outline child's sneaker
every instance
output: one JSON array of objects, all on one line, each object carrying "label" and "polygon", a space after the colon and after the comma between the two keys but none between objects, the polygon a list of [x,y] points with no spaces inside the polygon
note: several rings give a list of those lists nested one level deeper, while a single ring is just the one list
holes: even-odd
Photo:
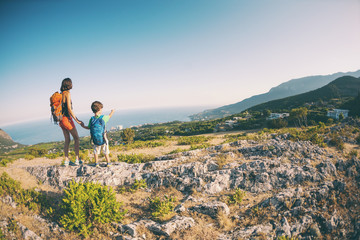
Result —
[{"label": "child's sneaker", "polygon": [[69,163],[69,161],[64,161],[64,165],[65,167],[69,166],[70,161]]},{"label": "child's sneaker", "polygon": [[95,167],[100,167],[99,163],[95,163],[94,166]]},{"label": "child's sneaker", "polygon": [[107,166],[108,167],[112,166],[112,163],[111,162],[107,163],[106,167]]}]

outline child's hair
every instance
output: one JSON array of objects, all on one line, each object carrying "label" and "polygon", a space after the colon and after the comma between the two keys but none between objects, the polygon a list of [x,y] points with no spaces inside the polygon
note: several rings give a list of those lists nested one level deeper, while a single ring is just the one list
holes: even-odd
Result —
[{"label": "child's hair", "polygon": [[62,82],[62,84],[60,90],[61,92],[66,91],[72,89],[72,80],[69,78],[65,78]]},{"label": "child's hair", "polygon": [[91,108],[93,112],[93,113],[97,113],[99,111],[103,108],[103,104],[101,102],[97,101],[96,101],[92,103]]}]

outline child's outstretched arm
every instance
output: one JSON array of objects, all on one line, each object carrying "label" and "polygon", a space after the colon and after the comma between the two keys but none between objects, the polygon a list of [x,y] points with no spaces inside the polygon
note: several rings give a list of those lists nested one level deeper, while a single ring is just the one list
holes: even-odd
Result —
[{"label": "child's outstretched arm", "polygon": [[110,114],[109,115],[109,119],[112,117],[115,111],[115,109],[112,109]]}]

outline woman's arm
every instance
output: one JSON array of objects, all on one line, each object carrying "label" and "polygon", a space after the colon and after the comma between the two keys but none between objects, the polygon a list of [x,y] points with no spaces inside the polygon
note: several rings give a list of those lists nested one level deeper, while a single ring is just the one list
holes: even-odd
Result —
[{"label": "woman's arm", "polygon": [[82,122],[78,120],[73,111],[72,112],[71,101],[71,97],[70,93],[67,93],[65,97],[66,97],[66,102],[68,110],[69,113],[78,124],[81,124]]},{"label": "woman's arm", "polygon": [[81,125],[83,128],[89,130],[90,128],[89,127],[84,125],[84,123],[82,121]]}]

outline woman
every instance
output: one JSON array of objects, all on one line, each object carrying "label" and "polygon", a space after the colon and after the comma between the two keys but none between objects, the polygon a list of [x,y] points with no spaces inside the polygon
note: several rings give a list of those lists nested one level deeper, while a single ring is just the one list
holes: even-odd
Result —
[{"label": "woman", "polygon": [[74,140],[74,144],[76,159],[74,164],[77,165],[82,164],[82,163],[79,157],[79,138],[77,130],[73,121],[74,118],[78,124],[82,124],[82,121],[78,120],[73,111],[72,110],[72,105],[70,91],[72,88],[72,82],[70,78],[67,78],[62,81],[61,89],[60,90],[62,94],[62,118],[59,124],[62,129],[65,139],[64,149],[65,159],[65,166],[68,166],[70,162],[69,157],[70,133]]}]

